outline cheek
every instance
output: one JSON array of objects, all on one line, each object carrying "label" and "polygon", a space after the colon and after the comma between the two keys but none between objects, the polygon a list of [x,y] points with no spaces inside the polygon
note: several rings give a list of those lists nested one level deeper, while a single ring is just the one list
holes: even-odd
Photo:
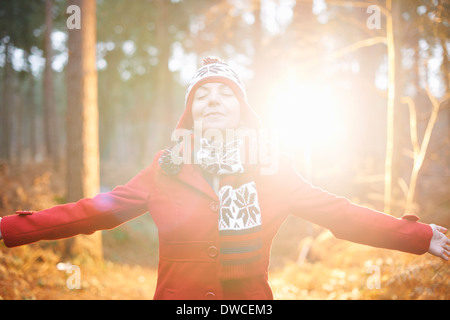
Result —
[{"label": "cheek", "polygon": [[192,117],[194,121],[197,120],[199,120],[202,114],[203,107],[198,103],[194,102],[193,102],[191,107]]},{"label": "cheek", "polygon": [[230,105],[229,112],[230,116],[236,120],[238,122],[240,121],[241,109],[240,103],[237,99]]}]

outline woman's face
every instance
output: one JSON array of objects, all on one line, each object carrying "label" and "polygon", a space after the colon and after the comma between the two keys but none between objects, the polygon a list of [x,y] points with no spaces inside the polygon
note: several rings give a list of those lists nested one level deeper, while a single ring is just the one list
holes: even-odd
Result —
[{"label": "woman's face", "polygon": [[237,128],[240,122],[240,103],[233,91],[228,85],[216,82],[207,83],[199,87],[195,92],[192,105],[192,115],[194,121],[202,121],[202,130],[213,129],[225,130]]}]

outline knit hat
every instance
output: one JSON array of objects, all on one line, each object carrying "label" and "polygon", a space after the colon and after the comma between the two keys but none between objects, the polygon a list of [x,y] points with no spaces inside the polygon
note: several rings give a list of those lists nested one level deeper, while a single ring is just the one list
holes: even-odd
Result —
[{"label": "knit hat", "polygon": [[185,110],[177,125],[177,129],[182,128],[191,129],[193,125],[192,112],[192,104],[196,90],[205,83],[216,82],[224,83],[231,88],[241,104],[241,118],[246,126],[256,129],[260,127],[260,122],[258,117],[250,107],[247,101],[247,97],[243,81],[240,78],[236,72],[231,69],[229,65],[219,59],[212,57],[203,58],[203,65],[195,74],[189,83],[186,93],[185,100]]}]

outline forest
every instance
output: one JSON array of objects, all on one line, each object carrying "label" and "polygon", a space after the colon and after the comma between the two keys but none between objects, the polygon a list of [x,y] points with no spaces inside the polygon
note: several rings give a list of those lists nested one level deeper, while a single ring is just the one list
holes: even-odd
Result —
[{"label": "forest", "polygon": [[[22,210],[37,211],[111,190],[125,183],[153,161],[156,152],[172,144],[171,135],[185,107],[185,90],[190,79],[206,56],[221,57],[242,76],[247,90],[249,103],[259,116],[268,133],[275,138],[281,151],[292,156],[297,171],[311,183],[354,202],[398,217],[414,213],[423,223],[433,223],[450,228],[450,1],[446,0],[150,0],[2,0],[0,9],[0,218]],[[323,299],[429,299],[448,300],[450,296],[449,263],[427,254],[419,256],[368,247],[335,239],[329,231],[296,218],[289,218],[278,233],[272,247],[269,279],[276,300]],[[99,299],[153,299],[158,261],[158,233],[151,216],[146,214],[115,229],[58,241],[46,241],[11,249],[0,243],[0,299],[10,300]]]}]

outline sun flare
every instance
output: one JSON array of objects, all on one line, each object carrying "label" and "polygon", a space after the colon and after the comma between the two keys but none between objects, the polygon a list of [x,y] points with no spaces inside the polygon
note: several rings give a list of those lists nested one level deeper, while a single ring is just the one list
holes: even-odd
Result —
[{"label": "sun flare", "polygon": [[324,149],[337,147],[345,137],[345,124],[342,113],[331,89],[326,87],[302,83],[295,81],[289,81],[286,83],[280,83],[271,93],[270,104],[272,107],[268,112],[269,126],[278,136],[283,146],[292,149],[309,149],[312,147]]}]

